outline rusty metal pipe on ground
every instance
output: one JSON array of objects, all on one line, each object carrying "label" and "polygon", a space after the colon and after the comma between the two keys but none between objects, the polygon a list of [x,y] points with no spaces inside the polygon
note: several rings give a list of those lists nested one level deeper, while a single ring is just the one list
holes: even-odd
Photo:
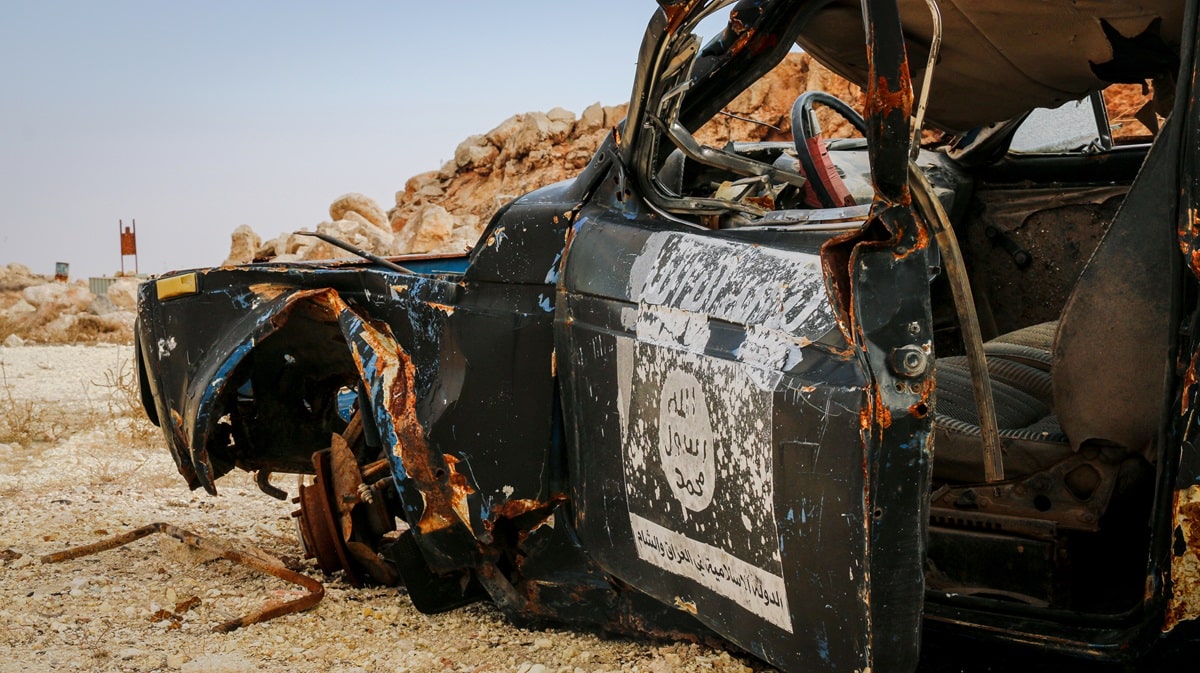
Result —
[{"label": "rusty metal pipe on ground", "polygon": [[214,631],[226,633],[247,625],[266,621],[284,615],[306,610],[318,604],[324,596],[324,588],[321,583],[300,573],[288,569],[278,560],[259,557],[233,548],[226,544],[205,538],[167,523],[155,522],[92,544],[76,547],[40,557],[41,563],[56,563],[79,558],[125,545],[155,533],[164,533],[190,546],[305,588],[308,593],[296,599],[276,605],[264,605],[260,610],[225,622],[214,627]]}]

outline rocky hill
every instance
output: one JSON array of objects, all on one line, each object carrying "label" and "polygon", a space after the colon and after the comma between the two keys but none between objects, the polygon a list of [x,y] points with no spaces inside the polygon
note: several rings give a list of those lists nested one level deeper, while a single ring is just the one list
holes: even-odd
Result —
[{"label": "rocky hill", "polygon": [[[486,133],[471,136],[457,146],[453,159],[437,170],[409,177],[389,211],[362,194],[346,194],[330,204],[330,219],[317,225],[317,230],[383,256],[410,253],[459,253],[472,246],[495,211],[513,197],[576,175],[611,130],[626,114],[626,105],[607,107],[596,103],[577,115],[563,108],[514,115]],[[792,103],[801,91],[822,89],[862,109],[862,91],[801,53],[792,53],[772,71],[740,95],[721,114],[696,133],[701,142],[718,147],[731,138],[743,140],[783,140],[791,138],[789,115]],[[227,265],[266,260],[289,261],[346,257],[352,255],[312,237],[284,234],[265,242],[247,225],[235,230]],[[1106,92],[1118,136],[1146,134],[1146,130],[1133,116],[1148,100],[1138,85],[1121,85]],[[846,137],[853,132],[848,122],[818,106],[825,137]]]},{"label": "rocky hill", "polygon": [[[439,169],[410,177],[388,211],[366,196],[351,193],[337,199],[330,207],[330,219],[317,225],[317,231],[328,233],[357,246],[381,254],[461,252],[472,246],[495,211],[510,199],[537,188],[574,176],[589,160],[605,137],[626,114],[626,105],[606,106],[596,103],[577,115],[563,108],[514,115],[486,133],[471,136],[459,144],[452,159]],[[703,142],[718,145],[733,137],[746,140],[769,140],[790,138],[789,108],[800,91],[811,89],[827,90],[855,105],[862,105],[859,90],[801,54],[791,54],[783,63],[732,102],[726,115],[712,121],[697,134]],[[285,234],[265,242],[247,225],[235,230],[227,264],[272,260],[283,261],[345,257],[350,255],[314,238]],[[831,116],[825,130],[830,137],[849,133],[841,121]]]},{"label": "rocky hill", "polygon": [[[495,211],[513,197],[575,175],[588,161],[607,134],[626,115],[626,105],[607,107],[596,103],[577,115],[563,108],[514,115],[490,131],[467,138],[455,150],[453,159],[437,170],[409,177],[389,211],[362,194],[346,194],[330,204],[330,219],[317,225],[317,230],[378,254],[431,253],[458,253],[472,246]],[[801,53],[792,53],[770,73],[735,99],[725,111],[696,133],[701,141],[718,147],[731,138],[746,140],[783,140],[791,138],[789,114],[792,103],[802,90],[822,90],[836,95],[861,110],[862,91]],[[287,261],[348,257],[347,253],[315,238],[285,234],[265,242],[245,224],[234,232],[228,264],[270,260]],[[1105,92],[1118,138],[1149,133],[1133,116],[1148,100],[1139,85],[1118,85]],[[846,137],[853,131],[840,117],[818,106],[825,137]]]},{"label": "rocky hill", "polygon": [[17,263],[0,266],[0,345],[19,346],[26,342],[44,343],[107,342],[126,342],[131,340],[138,279],[133,277],[119,278],[110,284],[102,296],[94,295],[83,281],[59,282],[49,277],[33,273],[28,267]]}]

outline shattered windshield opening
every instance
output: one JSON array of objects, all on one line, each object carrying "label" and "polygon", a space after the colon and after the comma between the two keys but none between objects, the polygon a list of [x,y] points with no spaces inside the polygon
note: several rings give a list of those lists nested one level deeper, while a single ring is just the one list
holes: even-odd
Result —
[{"label": "shattered windshield opening", "polygon": [[[853,207],[871,202],[871,194],[862,118],[855,107],[831,95],[797,101],[791,110],[772,111],[772,116],[740,114],[737,108],[742,97],[761,98],[769,80],[801,94],[803,71],[789,61],[789,47],[804,17],[777,4],[744,1],[718,3],[686,19],[665,44],[643,124],[643,171],[656,205],[668,212],[698,217],[700,225],[713,229],[739,227],[762,223],[762,218],[773,213],[776,220],[814,220],[813,210],[837,210],[814,218],[825,220],[858,220],[866,210]],[[859,150],[861,161],[850,167],[835,168],[826,156],[822,125],[832,119],[861,139],[843,143],[843,149]],[[754,72],[778,71],[758,78],[733,72],[746,69],[747,58]],[[806,211],[780,219],[779,211]],[[846,189],[845,179],[855,183],[854,189]],[[811,184],[809,174],[823,176]]]},{"label": "shattered windshield opening", "polygon": [[[784,226],[797,223],[832,222],[836,229],[859,224],[873,195],[858,90],[838,91],[851,102],[830,93],[805,91],[807,70],[792,43],[778,41],[797,32],[805,17],[764,2],[720,2],[684,22],[666,44],[644,124],[646,149],[641,153],[654,202],[667,212],[699,218],[691,223],[714,229],[762,225]],[[796,92],[791,109],[743,112],[748,102],[762,99],[767,89],[780,87]],[[719,78],[730,78],[731,64],[743,64],[750,57],[755,69],[765,73],[761,78],[741,77],[736,90]],[[719,106],[698,96],[715,98],[713,88],[730,98]],[[839,150],[837,166],[829,157],[829,149]],[[771,51],[763,53],[763,42],[773,45]],[[698,109],[708,113],[706,117],[691,113]]]}]

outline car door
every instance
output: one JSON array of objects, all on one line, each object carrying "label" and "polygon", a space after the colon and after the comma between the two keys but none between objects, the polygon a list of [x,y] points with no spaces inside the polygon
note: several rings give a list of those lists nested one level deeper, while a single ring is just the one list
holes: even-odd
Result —
[{"label": "car door", "polygon": [[[556,358],[563,399],[575,532],[596,563],[622,582],[689,613],[720,634],[777,665],[803,670],[852,670],[871,666],[884,652],[895,661],[915,660],[921,600],[928,461],[928,383],[871,371],[881,361],[846,339],[826,290],[819,248],[832,236],[828,232],[711,231],[632,217],[601,193],[578,216],[557,295]],[[915,339],[928,338],[928,290],[921,285],[906,299],[893,295],[910,269],[892,267],[891,284],[861,282],[857,309],[867,324]],[[906,320],[906,303],[923,306],[925,322]]]},{"label": "car door", "polygon": [[[911,670],[919,643],[928,488],[932,353],[926,234],[918,227],[907,200],[907,106],[876,106],[871,151],[878,193],[870,212],[845,225],[709,229],[662,213],[636,156],[658,122],[625,124],[636,131],[630,152],[612,158],[612,172],[577,214],[557,285],[555,328],[556,362],[563,400],[574,533],[597,564],[617,581],[687,613],[743,648],[786,670]],[[877,52],[881,85],[902,78],[903,54]],[[650,75],[645,110],[656,110],[654,75]],[[644,60],[652,63],[656,44],[643,44]],[[819,223],[821,213],[798,218]]]},{"label": "car door", "polygon": [[569,465],[577,532],[584,546],[605,570],[651,596],[693,614],[715,630],[771,659],[773,651],[806,650],[840,661],[864,647],[865,615],[857,608],[866,579],[863,497],[865,482],[859,410],[864,407],[865,373],[849,358],[826,297],[814,240],[808,236],[766,245],[707,232],[657,227],[627,221],[598,210],[582,213],[560,286],[557,352],[570,450]]}]

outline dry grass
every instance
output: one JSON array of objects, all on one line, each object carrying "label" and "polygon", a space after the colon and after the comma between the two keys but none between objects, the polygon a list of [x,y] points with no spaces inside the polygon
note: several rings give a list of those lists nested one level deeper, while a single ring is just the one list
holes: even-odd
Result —
[{"label": "dry grass", "polygon": [[160,430],[150,422],[143,409],[140,388],[136,369],[131,359],[121,358],[116,366],[105,371],[103,382],[94,382],[95,385],[109,392],[107,404],[108,418],[117,424],[118,438],[132,446],[145,447],[160,439]]},{"label": "dry grass", "polygon": [[71,327],[67,329],[63,338],[64,342],[73,344],[88,343],[132,344],[133,340],[133,333],[130,327],[116,325],[102,321],[99,317],[89,314],[79,314],[78,318]]},{"label": "dry grass", "polygon": [[0,362],[0,429],[0,443],[9,444],[31,445],[36,442],[50,442],[62,437],[67,428],[66,417],[53,406],[30,400],[17,399],[9,382],[4,364]]},{"label": "dry grass", "polygon": [[162,471],[161,459],[165,455],[161,430],[151,422],[144,412],[136,369],[131,358],[122,356],[116,365],[105,370],[102,381],[92,381],[92,385],[106,391],[104,409],[97,412],[97,422],[106,426],[104,432],[118,444],[124,445],[124,450],[117,453],[123,457],[95,456],[91,461],[90,475],[93,484],[111,484],[132,483],[135,478],[144,487],[162,488],[178,485],[178,476],[171,470]]},{"label": "dry grass", "polygon": [[[142,408],[137,373],[130,358],[124,355],[113,366],[105,370],[102,381],[92,381],[84,386],[83,397],[89,401],[82,409],[76,405],[66,406],[21,397],[10,382],[3,361],[0,361],[0,443],[25,447],[19,455],[39,455],[43,449],[58,441],[90,428],[96,429],[125,447],[120,460],[104,453],[82,458],[89,463],[92,483],[117,483],[129,480],[133,474],[140,472],[161,450],[162,437],[160,430],[149,421]],[[103,391],[102,401],[95,401],[87,390],[93,386]],[[131,451],[137,456],[133,461],[128,459]]]}]

